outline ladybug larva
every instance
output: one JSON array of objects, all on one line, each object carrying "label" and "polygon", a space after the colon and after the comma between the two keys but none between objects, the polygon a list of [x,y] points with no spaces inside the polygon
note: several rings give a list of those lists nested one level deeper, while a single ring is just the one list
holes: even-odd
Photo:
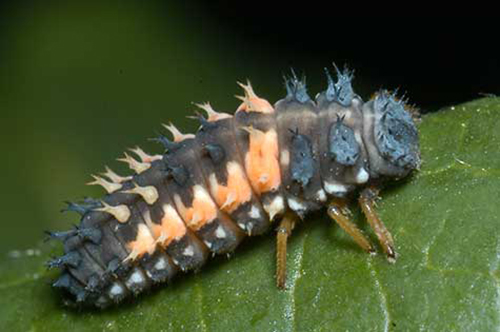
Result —
[{"label": "ladybug larva", "polygon": [[336,81],[327,73],[327,89],[311,100],[304,81],[293,75],[285,79],[286,97],[272,105],[255,93],[250,83],[240,84],[245,94],[234,115],[217,112],[207,103],[198,105],[208,116],[197,115],[201,125],[196,134],[183,134],[173,125],[164,126],[173,134],[171,139],[162,135],[156,139],[166,148],[163,155],[149,155],[139,148],[132,149],[120,160],[128,164],[136,174],[122,178],[107,167],[103,177],[95,176],[92,184],[101,185],[109,193],[99,200],[89,199],[76,203],[68,203],[67,210],[78,212],[82,216],[80,224],[72,230],[63,232],[49,232],[50,238],[62,240],[65,254],[48,262],[48,266],[61,268],[62,274],[52,285],[65,293],[66,303],[104,307],[121,301],[131,294],[137,295],[154,284],[169,281],[180,271],[198,270],[211,254],[232,253],[245,237],[263,234],[277,221],[277,287],[285,288],[286,244],[295,224],[311,212],[327,207],[327,214],[343,228],[364,251],[374,253],[374,247],[349,218],[345,204],[355,189],[359,189],[359,204],[389,261],[396,260],[395,246],[391,235],[377,215],[374,206],[378,191],[386,180],[403,178],[420,166],[419,138],[410,108],[393,94],[382,90],[366,103],[355,93],[351,85],[352,75],[348,70],[338,71]]}]

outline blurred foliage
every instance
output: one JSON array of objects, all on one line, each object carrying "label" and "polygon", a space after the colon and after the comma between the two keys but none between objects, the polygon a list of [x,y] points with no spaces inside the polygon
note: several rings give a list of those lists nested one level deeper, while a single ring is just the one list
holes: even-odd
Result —
[{"label": "blurred foliage", "polygon": [[[325,217],[308,219],[296,229],[290,241],[287,291],[278,291],[274,284],[274,256],[275,240],[273,236],[261,237],[245,242],[230,261],[218,256],[202,272],[178,278],[171,287],[160,287],[149,294],[110,310],[102,311],[75,311],[62,308],[57,296],[48,285],[53,273],[47,273],[43,266],[48,251],[56,252],[45,244],[42,250],[13,252],[0,263],[0,330],[11,331],[152,331],[462,331],[493,331],[499,328],[500,256],[498,189],[500,185],[500,130],[500,98],[487,98],[424,116],[420,127],[423,164],[421,171],[384,191],[379,206],[379,213],[394,236],[400,258],[393,266],[380,255],[371,257],[360,250],[349,237]],[[366,230],[375,243],[373,232]],[[356,213],[356,221],[361,222],[362,218]]]},{"label": "blurred foliage", "polygon": [[[85,185],[93,174],[103,171],[105,164],[123,173],[128,172],[123,165],[115,161],[126,148],[139,145],[147,151],[161,152],[161,147],[148,141],[161,128],[160,124],[170,122],[187,131],[194,131],[198,125],[185,117],[193,114],[193,102],[211,101],[216,109],[232,112],[239,105],[233,95],[242,94],[235,81],[251,78],[257,92],[275,101],[283,95],[282,73],[288,71],[290,65],[277,54],[245,44],[229,31],[222,30],[213,19],[198,7],[172,1],[104,1],[94,2],[74,1],[12,2],[10,7],[5,6],[0,22],[0,110],[2,127],[0,145],[2,156],[0,167],[3,189],[0,193],[2,217],[0,253],[12,249],[27,249],[41,239],[43,230],[65,229],[76,220],[73,215],[59,214],[65,200],[78,200],[85,196],[100,196],[102,191]],[[325,83],[321,64],[316,64],[315,80],[308,80],[311,91],[320,91]],[[300,69],[309,70],[312,64],[304,64]]]}]

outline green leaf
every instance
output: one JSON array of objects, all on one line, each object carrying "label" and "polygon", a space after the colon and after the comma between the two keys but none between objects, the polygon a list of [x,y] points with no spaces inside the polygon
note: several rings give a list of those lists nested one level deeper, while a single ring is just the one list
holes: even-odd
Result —
[{"label": "green leaf", "polygon": [[[135,331],[139,330],[188,331],[492,331],[500,329],[500,242],[499,238],[500,138],[500,99],[486,98],[425,116],[420,126],[423,163],[421,171],[403,182],[394,184],[383,193],[379,206],[379,213],[395,238],[399,257],[396,264],[390,265],[382,255],[371,257],[362,252],[346,234],[324,216],[309,218],[297,228],[292,237],[288,254],[288,289],[280,292],[275,286],[275,240],[273,235],[249,240],[238,249],[231,260],[219,257],[211,261],[202,272],[178,277],[171,286],[161,287],[124,305],[105,311],[76,311],[62,307],[57,296],[50,288],[49,283],[54,274],[46,271],[43,264],[50,254],[61,250],[45,244],[40,251],[12,252],[0,263],[0,331]],[[375,243],[374,235],[365,225],[358,211],[354,214]]]}]

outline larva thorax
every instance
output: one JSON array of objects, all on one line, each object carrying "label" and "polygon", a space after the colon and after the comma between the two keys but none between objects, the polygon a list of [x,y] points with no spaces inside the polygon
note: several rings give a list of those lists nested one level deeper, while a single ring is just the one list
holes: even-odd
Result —
[{"label": "larva thorax", "polygon": [[327,73],[328,87],[313,100],[308,94],[304,81],[294,75],[286,80],[287,96],[273,105],[254,93],[250,84],[241,84],[245,94],[235,114],[218,113],[208,104],[197,105],[207,113],[207,118],[199,116],[201,125],[196,135],[183,134],[172,125],[165,126],[172,134],[173,140],[161,135],[157,140],[166,148],[163,155],[149,156],[138,148],[130,150],[140,158],[136,160],[126,153],[123,159],[136,174],[130,177],[118,176],[108,168],[105,174],[109,181],[97,176],[92,184],[102,185],[109,192],[101,201],[88,199],[81,203],[70,203],[67,209],[82,214],[81,224],[73,231],[50,233],[51,237],[63,240],[65,255],[49,262],[49,267],[60,267],[64,272],[53,286],[64,291],[72,302],[104,307],[120,301],[130,294],[138,294],[153,284],[168,281],[179,271],[198,270],[211,254],[230,254],[246,236],[263,234],[271,228],[272,221],[290,211],[302,218],[311,212],[326,206],[330,197],[344,198],[357,187],[388,178],[400,178],[419,167],[420,161],[417,130],[403,102],[384,90],[365,104],[352,90],[350,71],[337,71],[337,82]]}]

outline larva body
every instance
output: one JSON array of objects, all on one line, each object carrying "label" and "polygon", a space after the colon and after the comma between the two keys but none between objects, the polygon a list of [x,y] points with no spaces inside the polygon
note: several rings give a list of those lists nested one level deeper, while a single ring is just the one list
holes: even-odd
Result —
[{"label": "larva body", "polygon": [[[153,284],[169,281],[180,271],[198,270],[211,254],[231,253],[245,237],[263,234],[270,229],[273,221],[288,215],[297,216],[302,219],[309,213],[328,205],[330,201],[342,200],[356,188],[378,184],[386,178],[401,178],[420,166],[418,132],[404,103],[384,90],[365,103],[352,90],[350,72],[337,72],[337,82],[328,75],[328,88],[313,100],[307,93],[305,83],[294,76],[286,80],[287,96],[273,105],[257,96],[250,85],[241,85],[246,93],[234,115],[215,112],[209,104],[198,105],[207,112],[207,117],[200,117],[201,125],[196,135],[183,135],[173,126],[165,126],[173,133],[172,141],[163,136],[157,139],[166,147],[163,155],[149,156],[140,149],[132,149],[139,161],[126,154],[124,159],[135,172],[133,176],[121,177],[109,170],[104,174],[109,180],[96,176],[94,184],[101,184],[109,193],[100,200],[88,199],[81,203],[69,203],[68,209],[82,214],[80,225],[72,231],[49,233],[51,237],[63,240],[65,255],[48,262],[49,267],[60,267],[63,273],[52,285],[62,290],[69,302],[102,307],[119,302],[131,294],[139,294]],[[345,220],[337,205],[331,204],[328,212],[366,251],[372,251],[372,247],[355,227]],[[395,258],[389,233],[384,235],[376,226],[377,235],[389,257]],[[278,243],[285,243],[294,223],[284,223],[278,235]],[[278,268],[283,264],[278,244]],[[371,198],[367,194],[360,199],[369,203]]]}]

